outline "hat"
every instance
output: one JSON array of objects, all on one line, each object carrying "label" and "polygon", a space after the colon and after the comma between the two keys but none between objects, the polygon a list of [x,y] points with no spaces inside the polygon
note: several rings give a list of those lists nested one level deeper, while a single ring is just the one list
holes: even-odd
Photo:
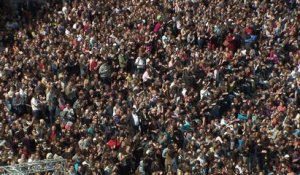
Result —
[{"label": "hat", "polygon": [[82,164],[82,165],[86,165],[89,166],[89,165],[85,160]]},{"label": "hat", "polygon": [[148,155],[152,154],[151,153],[151,150],[147,150],[146,153]]},{"label": "hat", "polygon": [[53,158],[53,154],[51,153],[47,153],[46,158],[47,159],[52,159]]},{"label": "hat", "polygon": [[284,157],[284,158],[288,159],[290,157],[287,153]]}]

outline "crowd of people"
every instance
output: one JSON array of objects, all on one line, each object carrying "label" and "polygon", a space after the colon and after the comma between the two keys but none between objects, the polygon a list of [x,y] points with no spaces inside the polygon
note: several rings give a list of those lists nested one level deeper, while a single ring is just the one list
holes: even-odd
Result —
[{"label": "crowd of people", "polygon": [[39,160],[63,158],[67,160],[67,169],[69,175],[174,175],[230,175],[235,174],[248,175],[297,175],[300,171],[300,75],[299,24],[300,20],[299,0],[115,0],[70,0],[60,1],[51,0],[40,6],[22,6],[15,17],[6,17],[6,35],[2,37],[3,51],[0,55],[0,165],[10,165],[34,162]]}]

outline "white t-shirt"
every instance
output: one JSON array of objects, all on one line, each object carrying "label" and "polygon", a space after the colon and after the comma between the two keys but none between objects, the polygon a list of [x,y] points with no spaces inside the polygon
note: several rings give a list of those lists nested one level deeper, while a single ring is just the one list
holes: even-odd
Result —
[{"label": "white t-shirt", "polygon": [[132,113],[132,116],[134,120],[134,125],[137,126],[139,125],[139,120],[138,116],[134,113]]},{"label": "white t-shirt", "polygon": [[71,108],[66,108],[62,111],[67,112],[67,117],[71,117],[69,118],[73,117],[74,113],[74,110]]},{"label": "white t-shirt", "polygon": [[209,91],[206,89],[202,89],[200,92],[201,99],[203,99],[203,97],[206,97],[210,95]]},{"label": "white t-shirt", "polygon": [[31,102],[31,107],[33,111],[37,111],[40,110],[39,104],[39,100],[34,97],[32,97]]},{"label": "white t-shirt", "polygon": [[145,82],[149,79],[151,79],[150,75],[149,75],[148,71],[145,71],[142,76],[143,82]]},{"label": "white t-shirt", "polygon": [[146,64],[146,63],[145,59],[144,59],[140,57],[138,57],[135,62],[135,63],[138,69],[139,68],[144,68]]}]

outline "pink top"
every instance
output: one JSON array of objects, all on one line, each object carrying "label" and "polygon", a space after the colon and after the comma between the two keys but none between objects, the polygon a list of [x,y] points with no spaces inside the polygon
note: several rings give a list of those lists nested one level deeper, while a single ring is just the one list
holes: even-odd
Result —
[{"label": "pink top", "polygon": [[160,22],[156,23],[156,24],[153,31],[156,33],[159,32],[159,31],[161,27],[161,23]]}]

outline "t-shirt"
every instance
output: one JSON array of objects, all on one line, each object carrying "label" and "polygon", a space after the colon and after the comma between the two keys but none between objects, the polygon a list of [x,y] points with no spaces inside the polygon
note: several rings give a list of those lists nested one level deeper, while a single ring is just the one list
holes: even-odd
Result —
[{"label": "t-shirt", "polygon": [[159,32],[159,31],[161,27],[161,23],[160,22],[156,23],[156,24],[153,31],[156,33]]},{"label": "t-shirt", "polygon": [[149,75],[148,71],[145,71],[143,75],[142,76],[143,82],[145,82],[149,79],[151,79],[150,75]]},{"label": "t-shirt", "polygon": [[140,69],[145,67],[146,63],[145,59],[141,58],[142,57],[138,57],[135,62],[135,63],[138,69],[139,67]]},{"label": "t-shirt", "polygon": [[31,106],[33,111],[37,111],[40,110],[39,103],[38,98],[37,100],[34,96],[31,100]]},{"label": "t-shirt", "polygon": [[133,121],[134,121],[134,125],[137,126],[139,125],[139,119],[137,115],[138,114],[132,113]]},{"label": "t-shirt", "polygon": [[99,69],[99,73],[101,77],[109,77],[110,73],[111,73],[109,64],[105,63],[101,65]]}]

